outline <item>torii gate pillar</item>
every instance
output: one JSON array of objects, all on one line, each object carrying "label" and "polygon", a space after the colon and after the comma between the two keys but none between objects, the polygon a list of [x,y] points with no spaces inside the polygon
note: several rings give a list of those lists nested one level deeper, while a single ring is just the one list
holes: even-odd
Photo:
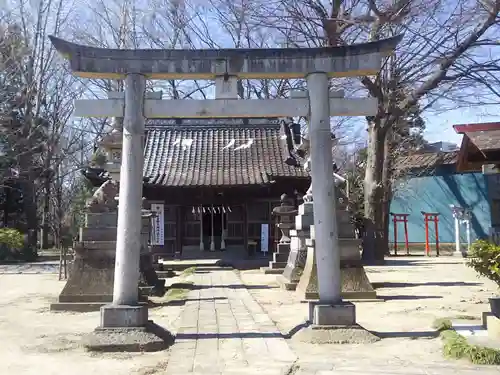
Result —
[{"label": "torii gate pillar", "polygon": [[[319,297],[321,304],[334,305],[341,303],[340,250],[338,246],[338,241],[335,208],[336,203],[335,194],[335,188],[333,176],[332,151],[332,143],[330,123],[329,92],[329,80],[327,74],[323,72],[313,72],[306,77],[310,104],[309,132],[311,167],[311,172],[313,179],[312,189],[314,214],[314,222],[316,233],[316,248],[318,284]],[[311,320],[316,324],[320,319],[320,307],[315,307],[314,313]]]},{"label": "torii gate pillar", "polygon": [[[123,134],[122,153],[120,173],[120,186],[118,212],[117,235],[114,285],[113,292],[113,305],[133,306],[137,311],[138,293],[137,282],[140,276],[139,268],[141,228],[141,215],[130,215],[131,212],[138,213],[142,211],[142,180],[144,158],[136,156],[143,154],[144,135],[145,131],[144,104],[146,80],[142,74],[128,74],[125,79],[125,112],[123,122]],[[101,326],[109,325],[105,321],[105,312],[103,310]],[[147,323],[147,314],[144,321],[138,321],[139,326]]]}]

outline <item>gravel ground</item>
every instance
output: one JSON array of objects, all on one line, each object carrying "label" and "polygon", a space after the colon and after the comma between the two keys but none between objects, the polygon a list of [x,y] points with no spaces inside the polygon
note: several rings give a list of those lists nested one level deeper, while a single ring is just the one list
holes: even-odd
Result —
[{"label": "gravel ground", "polygon": [[[55,300],[65,283],[57,280],[57,275],[48,273],[30,274],[19,273],[21,266],[3,266],[4,274],[0,274],[0,284],[2,291],[0,298],[0,374],[32,375],[58,375],[66,373],[73,375],[87,375],[92,373],[149,375],[160,373],[166,368],[169,352],[125,354],[92,354],[85,352],[81,345],[81,335],[92,331],[99,324],[99,312],[86,313],[49,312],[49,304]],[[158,324],[170,330],[175,330],[176,320],[182,308],[178,306],[160,307],[150,309],[150,317]]]},{"label": "gravel ground", "polygon": [[[356,303],[358,321],[362,326],[388,337],[376,343],[352,345],[314,345],[291,339],[287,341],[299,357],[297,374],[315,374],[332,370],[342,373],[371,373],[368,369],[378,368],[383,373],[392,373],[421,374],[471,374],[478,371],[482,374],[499,374],[500,368],[477,367],[461,361],[449,361],[442,358],[440,340],[432,337],[431,326],[436,317],[464,318],[472,324],[480,324],[481,312],[490,310],[486,299],[496,293],[495,285],[477,277],[473,271],[465,266],[462,259],[441,257],[443,258],[400,258],[388,261],[390,265],[366,268],[372,282],[384,282],[386,287],[377,289],[378,295],[387,299],[384,303]],[[56,299],[65,282],[57,281],[57,270],[48,265],[9,265],[0,267],[0,284],[3,292],[0,297],[0,375],[7,374],[25,375],[29,374],[46,375],[69,373],[73,375],[85,375],[96,373],[146,375],[165,374],[170,352],[136,354],[89,354],[81,346],[81,336],[95,329],[99,320],[99,313],[53,313],[49,311],[49,304]],[[307,313],[307,306],[293,293],[270,287],[275,285],[275,276],[253,271],[241,271],[240,276],[245,284],[250,285],[249,291],[283,333],[295,332],[304,321]],[[168,305],[150,309],[150,316],[158,324],[175,332],[183,306]],[[361,368],[368,371],[355,372]]]},{"label": "gravel ground", "polygon": [[[471,324],[480,325],[481,313],[489,310],[488,297],[495,295],[496,286],[488,280],[478,278],[473,270],[465,266],[463,259],[450,257],[432,258],[392,258],[387,261],[388,265],[366,268],[368,276],[371,282],[385,283],[385,287],[377,289],[378,297],[386,297],[386,302],[356,303],[357,322],[367,329],[378,332],[386,338],[376,343],[352,345],[317,345],[305,343],[293,339],[288,342],[299,356],[299,363],[327,363],[338,367],[387,366],[443,368],[452,370],[477,368],[465,362],[443,359],[441,352],[442,344],[440,338],[432,338],[432,325],[435,319],[441,317],[448,317],[456,319],[465,319]],[[263,274],[256,271],[244,271],[239,274],[246,285],[253,285],[251,293],[264,308],[283,333],[294,332],[307,317],[307,304],[300,302],[300,298],[293,292],[287,292],[277,288],[264,288],[265,285],[275,285],[276,276]],[[492,372],[499,373],[500,367]]]}]

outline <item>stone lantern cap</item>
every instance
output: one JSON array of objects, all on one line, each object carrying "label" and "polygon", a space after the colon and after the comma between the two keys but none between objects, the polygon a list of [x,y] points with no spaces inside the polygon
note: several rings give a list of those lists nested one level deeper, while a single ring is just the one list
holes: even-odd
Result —
[{"label": "stone lantern cap", "polygon": [[282,194],[280,198],[281,203],[280,206],[276,207],[272,210],[272,214],[277,216],[279,217],[287,215],[296,215],[298,212],[295,208],[293,200],[286,194]]}]

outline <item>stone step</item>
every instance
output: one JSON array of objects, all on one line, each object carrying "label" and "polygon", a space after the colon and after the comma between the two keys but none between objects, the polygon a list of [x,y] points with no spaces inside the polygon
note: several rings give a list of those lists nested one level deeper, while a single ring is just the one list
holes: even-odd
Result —
[{"label": "stone step", "polygon": [[305,239],[310,237],[308,236],[306,237],[292,237],[291,240],[290,247],[290,251],[298,251],[304,248],[305,246]]},{"label": "stone step", "polygon": [[344,210],[337,209],[336,211],[337,215],[336,217],[337,219],[337,223],[348,224],[350,223],[351,219],[351,215],[348,211]]},{"label": "stone step", "polygon": [[287,262],[286,261],[284,262],[270,262],[269,264],[269,268],[274,270],[275,269],[284,269],[286,266]]},{"label": "stone step", "polygon": [[117,223],[117,212],[107,212],[103,213],[85,213],[85,226],[90,228],[101,227],[116,227]]},{"label": "stone step", "polygon": [[[80,228],[79,235],[80,241],[116,241],[117,235],[117,227],[99,227],[101,228],[93,227],[84,227]],[[141,233],[143,237],[143,241],[148,241],[149,237],[149,228],[143,228]]]},{"label": "stone step", "polygon": [[278,275],[283,273],[284,271],[284,269],[274,269],[267,267],[261,267],[261,271],[265,274],[269,274]]},{"label": "stone step", "polygon": [[312,214],[308,215],[297,215],[295,218],[295,226],[296,230],[304,230],[310,228],[314,223],[314,218]]},{"label": "stone step", "polygon": [[313,202],[304,202],[303,204],[299,205],[298,209],[299,213],[299,215],[304,215],[311,214],[312,216],[313,210]]},{"label": "stone step", "polygon": [[75,244],[75,247],[78,247],[83,248],[87,250],[115,250],[116,248],[116,240],[114,241],[81,241]]},{"label": "stone step", "polygon": [[159,278],[163,279],[172,278],[178,275],[172,270],[160,271],[157,270],[156,273],[158,277]]},{"label": "stone step", "polygon": [[[74,249],[76,253],[81,253],[82,251],[95,252],[100,252],[100,251],[112,254],[116,251],[116,241],[81,241],[74,243]],[[150,255],[149,248],[145,246],[141,248],[141,255]]]},{"label": "stone step", "polygon": [[293,230],[290,230],[290,237],[309,237],[310,233],[309,229],[299,230],[295,229],[291,229]]},{"label": "stone step", "polygon": [[[92,228],[112,227],[116,227],[117,225],[118,214],[116,210],[112,212],[94,213],[85,213],[85,227]],[[143,227],[151,227],[151,218],[142,218],[142,223]]]},{"label": "stone step", "polygon": [[344,223],[337,222],[337,226],[338,236],[341,238],[354,238],[355,236],[354,231],[354,227],[350,222]]},{"label": "stone step", "polygon": [[81,242],[86,241],[86,242],[91,241],[116,241],[117,235],[117,227],[102,227],[98,228],[90,227],[81,227],[79,233],[79,238]]},{"label": "stone step", "polygon": [[276,262],[286,263],[288,259],[289,253],[289,252],[287,253],[273,253],[273,261]]},{"label": "stone step", "polygon": [[276,253],[284,253],[288,254],[290,251],[290,243],[278,243],[276,247]]},{"label": "stone step", "polygon": [[102,306],[109,304],[104,302],[102,303],[80,302],[57,302],[50,305],[50,311],[60,311],[83,312],[88,312],[99,311]]}]

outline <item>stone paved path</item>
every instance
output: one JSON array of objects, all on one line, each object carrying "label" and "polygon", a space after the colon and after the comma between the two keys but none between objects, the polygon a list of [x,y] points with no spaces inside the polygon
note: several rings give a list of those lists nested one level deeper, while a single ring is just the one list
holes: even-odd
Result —
[{"label": "stone paved path", "polygon": [[499,371],[498,366],[481,366],[467,365],[459,367],[454,363],[448,365],[438,365],[428,366],[424,365],[419,367],[411,366],[402,366],[373,365],[367,366],[363,364],[347,366],[336,366],[322,361],[311,363],[300,363],[297,370],[293,375],[480,375],[499,375]]},{"label": "stone paved path", "polygon": [[0,264],[0,274],[37,274],[58,273],[58,263],[52,262],[40,262],[38,263],[30,263],[8,264]]},{"label": "stone paved path", "polygon": [[289,372],[296,358],[283,337],[272,321],[250,294],[233,270],[217,269],[198,271],[193,275],[195,288],[190,292],[182,314],[175,344],[172,348],[166,374],[170,375],[193,374],[219,374],[230,375],[242,374],[281,375]]}]

